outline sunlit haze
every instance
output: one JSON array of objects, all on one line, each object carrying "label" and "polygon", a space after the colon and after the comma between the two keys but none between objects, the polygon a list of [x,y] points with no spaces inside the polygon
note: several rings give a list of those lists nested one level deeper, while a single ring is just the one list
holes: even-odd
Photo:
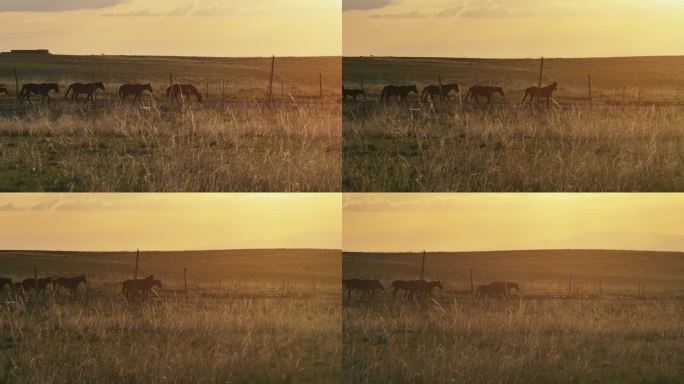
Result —
[{"label": "sunlit haze", "polygon": [[224,194],[0,194],[0,242],[2,249],[59,250],[152,250],[183,250],[257,248],[316,248],[339,249],[341,240],[341,198],[339,194],[232,193]]},{"label": "sunlit haze", "polygon": [[345,194],[343,201],[343,249],[350,251],[459,251],[537,249],[615,249],[684,251],[684,196],[677,194],[563,194],[554,193],[514,194],[442,194]]},{"label": "sunlit haze", "polygon": [[0,50],[42,48],[65,54],[103,54],[198,56],[267,56],[274,54],[280,56],[338,56],[341,51],[341,0],[87,0],[2,0],[0,4],[0,22],[4,34],[0,42]]},{"label": "sunlit haze", "polygon": [[517,58],[522,57],[592,57],[660,55],[684,55],[682,41],[684,34],[684,1],[680,0],[482,0],[343,0],[343,55],[348,56],[403,56]]}]

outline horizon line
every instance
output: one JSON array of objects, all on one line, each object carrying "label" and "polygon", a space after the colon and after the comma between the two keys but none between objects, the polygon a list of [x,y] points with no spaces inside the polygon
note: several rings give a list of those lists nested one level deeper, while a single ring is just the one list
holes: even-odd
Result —
[{"label": "horizon line", "polygon": [[[12,53],[11,49],[6,51],[0,51],[0,56],[24,56],[33,57],[68,56],[104,57],[110,57],[114,56],[125,57],[165,57],[188,58],[243,58],[247,59],[258,58],[268,59],[274,56],[277,58],[324,58],[328,57],[332,58],[337,57],[344,57],[340,54],[336,55],[281,55],[273,54],[265,56],[261,55],[239,56],[223,56],[201,55],[194,55],[182,54],[178,55],[168,54],[126,54],[104,53],[66,53],[60,52],[56,53],[50,52],[44,55],[27,53]],[[31,49],[20,49],[23,50],[33,50]]]},{"label": "horizon line", "polygon": [[142,253],[147,252],[198,252],[235,251],[248,251],[271,250],[327,250],[331,251],[342,250],[338,248],[327,248],[305,247],[294,247],[290,248],[284,247],[262,248],[248,248],[216,248],[194,249],[164,249],[144,250],[140,249],[126,250],[79,250],[57,249],[0,249],[0,253],[7,252],[53,252],[76,253],[134,253],[138,251]]},{"label": "horizon line", "polygon": [[557,59],[561,60],[574,59],[614,59],[637,58],[673,58],[684,57],[684,53],[679,54],[652,54],[636,55],[614,56],[548,56],[504,57],[486,57],[464,56],[423,56],[419,55],[415,56],[372,55],[342,55],[342,58],[378,58],[413,59],[455,59],[478,60],[538,60],[543,57],[546,60],[550,60]]},{"label": "horizon line", "polygon": [[424,252],[427,253],[481,253],[504,252],[528,252],[551,251],[609,251],[632,252],[657,252],[680,253],[684,253],[684,250],[664,250],[642,249],[630,249],[608,248],[526,248],[524,249],[502,249],[480,250],[422,250],[418,251],[412,250],[396,251],[368,251],[342,250],[342,254],[346,253],[383,254],[410,254],[415,253],[419,254]]}]

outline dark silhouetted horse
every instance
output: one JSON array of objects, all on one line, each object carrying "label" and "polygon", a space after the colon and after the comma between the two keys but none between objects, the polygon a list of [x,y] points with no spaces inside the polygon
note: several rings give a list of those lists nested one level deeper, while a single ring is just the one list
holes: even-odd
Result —
[{"label": "dark silhouetted horse", "polygon": [[352,291],[354,290],[358,290],[362,292],[360,298],[362,299],[369,296],[372,296],[376,290],[385,290],[381,283],[377,280],[361,279],[342,279],[343,284],[348,292],[348,298],[351,299]]},{"label": "dark silhouetted horse", "polygon": [[5,95],[9,95],[8,91],[6,87],[1,87],[0,85],[0,94],[4,93]]},{"label": "dark silhouetted horse", "polygon": [[74,101],[79,100],[79,95],[84,94],[88,97],[84,100],[94,102],[94,94],[98,88],[104,92],[105,92],[105,88],[103,82],[98,82],[94,83],[74,83],[70,85],[65,94],[65,99],[67,99],[71,91],[72,97],[70,98]]},{"label": "dark silhouetted horse", "polygon": [[30,98],[32,94],[40,95],[42,97],[41,102],[42,104],[47,100],[48,104],[50,100],[49,92],[54,91],[59,94],[59,89],[58,84],[54,83],[41,83],[39,84],[31,83],[23,85],[19,95],[19,102],[27,101],[30,105],[32,103]]},{"label": "dark silhouetted horse", "polygon": [[75,296],[78,286],[82,283],[86,286],[88,283],[85,274],[73,277],[59,277],[55,279],[55,289],[59,292],[62,287],[68,289],[71,294]]},{"label": "dark silhouetted horse", "polygon": [[487,285],[478,286],[475,294],[475,298],[491,297],[494,298],[504,298],[509,296],[511,290],[515,288],[519,295],[520,292],[519,285],[514,282],[494,282]]},{"label": "dark silhouetted horse", "polygon": [[123,282],[122,287],[122,292],[127,300],[134,298],[137,293],[140,292],[143,298],[147,298],[151,290],[155,287],[162,289],[161,281],[154,279],[153,274],[143,279],[139,279],[135,280],[130,279]]},{"label": "dark silhouetted horse", "polygon": [[44,293],[48,285],[52,285],[52,288],[54,288],[54,280],[50,276],[45,278],[38,278],[37,280],[34,278],[27,278],[22,281],[22,286],[24,291],[28,292],[30,289],[34,289],[38,293]]},{"label": "dark silhouetted horse", "polygon": [[469,101],[475,100],[479,106],[480,104],[479,97],[487,97],[487,104],[491,104],[492,98],[496,93],[504,97],[504,93],[502,88],[500,87],[486,86],[476,85],[469,88],[466,98]]},{"label": "dark silhouetted horse", "polygon": [[443,291],[443,286],[440,281],[411,280],[396,280],[392,282],[393,292],[393,296],[396,298],[397,291],[404,290],[404,298],[413,298],[415,297],[419,298],[432,297],[432,293],[436,287]]},{"label": "dark silhouetted horse", "polygon": [[489,285],[500,291],[503,291],[503,294],[506,296],[510,295],[512,289],[515,289],[519,295],[520,291],[519,284],[514,282],[494,282]]},{"label": "dark silhouetted horse", "polygon": [[128,95],[134,95],[134,101],[140,101],[142,93],[146,91],[153,93],[152,89],[151,84],[125,84],[120,86],[118,93],[121,100],[124,101]]},{"label": "dark silhouetted horse", "polygon": [[342,90],[343,98],[345,101],[348,97],[355,101],[357,100],[357,97],[362,97],[362,100],[365,100],[365,92],[361,89],[348,89],[343,87]]},{"label": "dark silhouetted horse", "polygon": [[553,98],[553,93],[557,88],[557,82],[553,82],[553,83],[547,86],[541,88],[537,87],[530,87],[525,90],[525,93],[521,101],[521,104],[525,102],[529,95],[529,101],[531,105],[534,100],[542,98],[546,99],[546,106],[549,106],[550,101],[553,101],[557,106],[558,104]]},{"label": "dark silhouetted horse", "polygon": [[448,100],[448,94],[452,91],[459,92],[459,88],[457,83],[451,83],[447,84],[443,84],[440,91],[440,85],[429,85],[423,88],[422,97],[423,103],[426,103],[428,96],[433,102],[435,96],[439,96],[440,102],[444,102]]},{"label": "dark silhouetted horse", "polygon": [[175,84],[166,88],[166,92],[167,98],[173,98],[177,104],[181,104],[181,97],[183,97],[189,101],[193,95],[199,103],[203,103],[203,99],[201,94],[196,87],[190,84]]},{"label": "dark silhouetted horse", "polygon": [[418,91],[416,85],[400,86],[388,85],[383,88],[381,95],[380,100],[385,103],[389,101],[391,97],[396,97],[400,104],[407,99],[409,93],[413,92],[418,94]]},{"label": "dark silhouetted horse", "polygon": [[0,277],[0,291],[2,291],[5,287],[6,286],[11,289],[12,287],[12,282],[11,278],[4,278]]}]

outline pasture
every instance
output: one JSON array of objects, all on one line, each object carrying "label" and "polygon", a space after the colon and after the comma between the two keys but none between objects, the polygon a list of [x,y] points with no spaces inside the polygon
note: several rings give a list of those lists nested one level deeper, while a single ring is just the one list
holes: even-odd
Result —
[{"label": "pasture", "polygon": [[[9,95],[0,94],[0,191],[340,191],[341,147],[340,108],[339,104],[341,63],[337,57],[275,58],[271,103],[266,101],[272,58],[135,57],[131,56],[71,56],[55,55],[44,57],[0,54],[0,85],[8,89]],[[50,93],[51,103],[42,104],[39,97],[33,96],[33,105],[25,103],[17,105],[14,72],[16,68],[20,86],[25,83],[59,83],[60,93]],[[104,82],[105,92],[96,91],[94,103],[82,101],[77,104],[63,98],[68,86],[75,82],[99,82]],[[178,105],[167,98],[165,91],[172,79],[174,84],[188,83],[195,85],[204,99],[201,104],[194,100]],[[123,83],[150,83],[154,93],[143,95],[141,102],[120,101],[117,91]]]},{"label": "pasture", "polygon": [[[365,102],[346,100],[343,105],[343,191],[570,191],[684,191],[684,57],[597,58],[593,59],[545,59],[542,85],[559,82],[553,97],[560,105],[547,108],[541,104],[521,104],[525,88],[538,85],[540,59],[514,59],[366,58],[344,57],[343,62],[343,78],[346,89],[364,89],[367,96]],[[393,100],[386,105],[378,102],[384,85],[416,85],[420,93],[425,86],[438,84],[439,75],[443,84],[458,82],[462,94],[451,92],[449,102],[422,102],[416,94],[410,94],[407,102],[400,105]],[[492,85],[504,88],[504,97],[496,96],[490,106],[466,101],[467,90],[474,85]],[[589,75],[591,75],[591,104],[589,100]]]},{"label": "pasture", "polygon": [[[43,252],[19,251],[0,251],[0,275],[17,280],[32,276],[35,265],[39,276],[70,276],[86,272],[89,281],[88,288],[80,286],[76,298],[48,290],[43,296],[29,292],[23,299],[6,290],[0,296],[0,382],[106,383],[115,382],[150,383],[194,382],[203,383],[233,383],[272,382],[279,383],[332,383],[340,381],[340,250],[255,250],[162,252],[141,252],[138,276],[153,275],[162,282],[163,288],[146,300],[124,301],[120,282],[133,276],[136,253]],[[183,268],[187,269],[187,298],[185,294]]]},{"label": "pasture", "polygon": [[[679,382],[684,372],[681,362],[684,333],[684,254],[672,252],[574,250],[530,251],[427,253],[424,278],[443,282],[444,291],[435,291],[435,300],[392,299],[390,282],[396,279],[417,279],[420,273],[421,253],[396,254],[344,253],[343,258],[343,277],[348,278],[371,278],[380,280],[386,289],[370,299],[360,300],[358,294],[349,301],[344,295],[342,360],[344,382],[390,383],[486,383],[525,382],[592,383],[615,382],[628,383],[649,382],[670,383]],[[518,281],[523,295],[513,294],[507,299],[472,299],[470,284],[471,268],[475,286],[496,281]]]}]

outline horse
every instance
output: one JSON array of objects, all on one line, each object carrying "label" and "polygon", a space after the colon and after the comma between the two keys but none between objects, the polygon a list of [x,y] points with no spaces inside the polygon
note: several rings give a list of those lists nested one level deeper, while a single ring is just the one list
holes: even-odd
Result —
[{"label": "horse", "polygon": [[348,289],[348,297],[351,301],[351,294],[354,289],[362,291],[361,299],[368,296],[373,294],[377,290],[385,290],[381,283],[377,280],[359,279],[343,279],[342,281],[344,286]]},{"label": "horse", "polygon": [[32,104],[30,97],[33,93],[34,94],[42,96],[41,103],[44,103],[46,99],[49,104],[50,99],[48,95],[50,91],[54,91],[59,94],[59,89],[58,84],[54,83],[41,83],[39,84],[31,83],[23,85],[19,95],[19,102],[22,103],[25,99],[30,104]]},{"label": "horse", "polygon": [[419,287],[421,296],[426,297],[428,297],[432,298],[432,292],[433,292],[435,288],[439,288],[442,292],[444,288],[442,284],[440,281],[420,281]]},{"label": "horse", "polygon": [[24,293],[23,284],[22,282],[14,282],[11,287],[13,291],[17,294],[22,294]]},{"label": "horse", "polygon": [[387,102],[392,96],[396,96],[397,99],[400,105],[407,98],[409,93],[413,92],[418,94],[418,91],[416,85],[400,86],[388,85],[383,88],[380,98],[381,102]]},{"label": "horse", "polygon": [[396,293],[400,290],[404,290],[404,298],[407,298],[411,292],[415,289],[415,284],[418,280],[396,280],[392,281],[391,285],[393,289],[393,297],[396,298]]},{"label": "horse", "polygon": [[404,290],[404,298],[412,298],[416,296],[420,298],[427,297],[432,297],[432,292],[436,287],[443,291],[443,286],[440,281],[411,280],[396,280],[392,282],[393,292],[393,296],[396,298],[397,291]]},{"label": "horse", "polygon": [[546,98],[546,106],[548,107],[551,100],[557,105],[559,104],[553,99],[553,93],[557,88],[557,82],[554,82],[544,87],[535,87],[537,86],[527,88],[521,102],[522,105],[529,95],[529,103],[532,104],[535,99],[542,98]]},{"label": "horse", "polygon": [[3,93],[8,96],[9,95],[8,91],[6,87],[1,87],[0,85],[0,93]]},{"label": "horse", "polygon": [[84,99],[87,101],[89,100],[94,103],[94,98],[93,96],[97,89],[99,89],[105,92],[105,88],[103,82],[97,82],[95,83],[74,83],[70,85],[65,94],[64,98],[67,99],[70,92],[72,93],[71,101],[77,101],[80,94],[84,94],[88,96]]},{"label": "horse", "polygon": [[431,101],[434,101],[434,96],[439,95],[440,97],[440,102],[444,102],[448,99],[448,95],[452,90],[458,92],[459,92],[459,88],[457,83],[449,83],[449,84],[437,85],[429,85],[423,88],[422,99],[424,104],[429,96]]},{"label": "horse", "polygon": [[504,98],[504,93],[502,88],[500,87],[486,86],[476,85],[469,88],[466,98],[469,101],[475,100],[479,106],[480,105],[479,96],[487,97],[488,103],[486,104],[491,104],[493,96],[498,93]]},{"label": "horse", "polygon": [[39,279],[31,278],[27,278],[22,281],[22,287],[24,291],[28,292],[32,288],[38,293],[44,293],[46,288],[48,284],[52,285],[54,290],[54,280],[50,276],[45,278],[37,278]]},{"label": "horse", "polygon": [[134,101],[140,101],[141,95],[144,91],[150,91],[148,92],[153,93],[152,89],[151,84],[147,83],[148,84],[125,84],[120,86],[118,93],[121,101],[124,101],[128,95],[134,95]]},{"label": "horse", "polygon": [[357,97],[362,97],[364,101],[365,99],[365,92],[361,89],[347,89],[343,87],[342,90],[343,98],[345,101],[348,97],[354,100],[352,101],[356,101]]},{"label": "horse", "polygon": [[495,287],[494,289],[501,291],[503,291],[505,296],[511,295],[510,294],[510,290],[515,289],[519,295],[520,291],[519,284],[514,282],[494,282],[489,284],[491,285],[489,286]]},{"label": "horse", "polygon": [[199,103],[203,103],[203,99],[201,94],[196,87],[190,84],[174,84],[166,88],[166,94],[167,98],[173,97],[177,104],[181,104],[180,96],[181,97],[185,96],[189,102],[191,96],[194,96]]},{"label": "horse", "polygon": [[138,291],[142,293],[144,298],[146,298],[153,287],[157,286],[161,290],[162,285],[160,280],[156,280],[152,274],[143,279],[131,280],[133,279],[125,280],[122,285],[122,292],[126,299],[128,300],[134,297]]},{"label": "horse", "polygon": [[5,287],[6,286],[11,289],[12,287],[12,282],[11,278],[6,278],[0,277],[0,291],[2,291]]},{"label": "horse", "polygon": [[67,288],[71,294],[75,296],[78,286],[82,283],[87,286],[88,283],[85,274],[73,277],[59,277],[55,279],[55,286],[57,291],[59,292],[61,287]]}]

